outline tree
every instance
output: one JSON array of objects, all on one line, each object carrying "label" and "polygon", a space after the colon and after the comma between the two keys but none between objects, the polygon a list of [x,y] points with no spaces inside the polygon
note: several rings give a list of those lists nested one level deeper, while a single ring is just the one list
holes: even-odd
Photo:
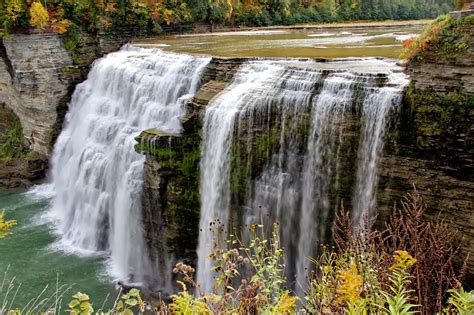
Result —
[{"label": "tree", "polygon": [[195,21],[206,21],[208,16],[209,6],[209,1],[207,0],[187,0],[186,2],[188,6],[191,10],[192,11],[192,15]]},{"label": "tree", "polygon": [[464,4],[465,1],[463,0],[455,0],[455,5],[456,9],[461,10],[463,8]]},{"label": "tree", "polygon": [[212,29],[214,24],[215,23],[222,23],[229,19],[232,13],[232,7],[229,1],[227,0],[209,0],[209,13],[208,18],[209,20],[212,24]]},{"label": "tree", "polygon": [[30,21],[30,25],[34,27],[39,30],[43,30],[48,26],[49,22],[49,16],[47,11],[40,2],[34,2],[31,6],[29,11],[31,16]]}]

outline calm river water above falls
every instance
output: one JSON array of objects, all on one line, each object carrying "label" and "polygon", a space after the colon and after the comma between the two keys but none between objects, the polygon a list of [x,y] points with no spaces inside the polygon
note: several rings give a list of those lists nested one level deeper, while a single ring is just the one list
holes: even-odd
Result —
[{"label": "calm river water above falls", "polygon": [[402,50],[402,41],[422,32],[423,26],[410,26],[408,27],[395,27],[371,29],[357,28],[358,29],[284,30],[241,31],[222,33],[198,34],[156,38],[137,41],[137,44],[142,44],[161,47],[166,50],[177,52],[197,54],[209,54],[222,57],[257,57],[290,58],[306,57],[313,58],[377,57],[398,58]]}]

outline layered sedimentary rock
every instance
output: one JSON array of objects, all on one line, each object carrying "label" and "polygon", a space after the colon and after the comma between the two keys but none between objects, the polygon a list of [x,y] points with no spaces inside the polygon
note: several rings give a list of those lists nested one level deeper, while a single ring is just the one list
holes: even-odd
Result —
[{"label": "layered sedimentary rock", "polygon": [[48,157],[52,142],[53,130],[58,118],[58,111],[64,110],[67,105],[71,82],[74,81],[76,72],[73,66],[72,60],[60,37],[56,35],[34,34],[30,35],[14,35],[9,39],[2,39],[5,52],[3,57],[0,75],[0,100],[16,113],[22,125],[24,136],[28,140],[30,149]]},{"label": "layered sedimentary rock", "polygon": [[379,209],[385,214],[390,213],[395,202],[399,202],[403,194],[415,186],[422,195],[427,206],[429,218],[442,218],[463,240],[463,257],[469,254],[469,270],[474,270],[474,192],[474,137],[473,133],[474,103],[474,80],[473,55],[472,51],[465,56],[451,63],[440,63],[436,64],[431,61],[421,62],[410,65],[407,70],[411,75],[412,82],[406,93],[406,100],[399,118],[399,122],[386,150],[383,164],[380,170],[381,176],[378,198]]}]

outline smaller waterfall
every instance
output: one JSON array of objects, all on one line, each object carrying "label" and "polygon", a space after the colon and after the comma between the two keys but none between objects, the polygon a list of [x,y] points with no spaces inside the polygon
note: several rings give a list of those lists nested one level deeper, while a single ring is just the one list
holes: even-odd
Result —
[{"label": "smaller waterfall", "polygon": [[[86,255],[109,254],[109,272],[114,278],[130,282],[156,283],[154,262],[150,261],[142,229],[141,198],[143,179],[143,168],[145,157],[134,150],[134,137],[144,129],[155,128],[178,133],[181,129],[179,118],[184,114],[184,101],[192,96],[199,86],[201,73],[211,58],[200,58],[163,52],[157,49],[145,49],[126,45],[121,51],[110,54],[95,62],[86,81],[76,87],[63,129],[54,148],[52,160],[52,184],[55,194],[49,214],[57,224],[57,232],[61,237],[58,247],[66,251]],[[158,280],[158,286],[170,286]]]},{"label": "smaller waterfall", "polygon": [[[247,236],[245,225],[263,223],[269,226],[274,222],[281,222],[280,236],[285,252],[286,274],[298,292],[305,287],[307,273],[310,268],[308,257],[317,255],[317,243],[330,241],[334,216],[341,206],[341,201],[352,199],[354,215],[360,217],[361,209],[372,209],[375,204],[375,193],[377,185],[377,168],[382,154],[384,138],[390,115],[400,102],[401,93],[407,81],[403,73],[397,73],[394,64],[380,60],[340,61],[330,65],[304,61],[267,61],[250,62],[241,68],[232,84],[209,104],[205,112],[201,166],[201,231],[198,250],[198,281],[202,286],[203,292],[208,293],[212,288],[211,260],[207,259],[212,247],[212,234],[208,225],[216,218],[226,227],[231,222],[242,225],[244,240]],[[368,66],[376,67],[375,73],[387,71],[388,77],[381,77],[366,70]]]},{"label": "smaller waterfall", "polygon": [[[211,270],[212,262],[208,257],[212,248],[213,236],[208,225],[214,220],[219,219],[226,227],[229,221],[231,155],[236,122],[241,116],[248,120],[253,120],[253,110],[257,109],[263,111],[269,108],[273,101],[279,98],[283,100],[286,96],[280,92],[280,85],[284,84],[287,78],[287,71],[285,67],[273,64],[267,61],[246,64],[238,73],[232,84],[209,104],[206,110],[204,120],[201,168],[201,212],[200,225],[201,229],[198,248],[198,264],[197,279],[204,293],[211,292],[213,283]],[[300,97],[304,99],[304,92]]]},{"label": "smaller waterfall", "polygon": [[385,86],[379,88],[375,88],[364,101],[362,109],[362,127],[358,153],[358,167],[356,177],[356,184],[352,201],[352,211],[354,224],[364,224],[364,212],[370,219],[376,204],[376,191],[378,180],[378,166],[381,158],[384,145],[384,140],[385,132],[389,123],[387,120],[392,112],[397,109],[401,103],[402,93],[409,82],[404,73],[391,73]]},{"label": "smaller waterfall", "polygon": [[321,92],[314,102],[312,110],[311,132],[308,140],[307,151],[303,171],[302,201],[299,226],[300,232],[296,263],[297,283],[303,286],[309,265],[308,257],[312,257],[315,241],[321,241],[325,239],[325,232],[327,231],[328,217],[330,206],[329,194],[333,172],[337,169],[339,146],[342,140],[343,122],[347,111],[351,109],[353,92],[357,77],[349,73],[331,75],[325,81]]}]

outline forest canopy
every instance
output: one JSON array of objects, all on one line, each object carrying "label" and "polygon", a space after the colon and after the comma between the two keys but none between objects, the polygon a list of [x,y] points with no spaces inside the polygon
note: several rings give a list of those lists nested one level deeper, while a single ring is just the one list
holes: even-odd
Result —
[{"label": "forest canopy", "polygon": [[459,1],[445,0],[40,0],[0,0],[0,27],[5,32],[26,32],[33,27],[40,30],[50,29],[59,33],[66,32],[71,25],[80,27],[88,31],[94,31],[115,26],[132,25],[161,31],[161,26],[189,24],[197,22],[202,23],[253,26],[306,23],[357,21],[401,20],[431,18],[452,10],[459,5]]}]

